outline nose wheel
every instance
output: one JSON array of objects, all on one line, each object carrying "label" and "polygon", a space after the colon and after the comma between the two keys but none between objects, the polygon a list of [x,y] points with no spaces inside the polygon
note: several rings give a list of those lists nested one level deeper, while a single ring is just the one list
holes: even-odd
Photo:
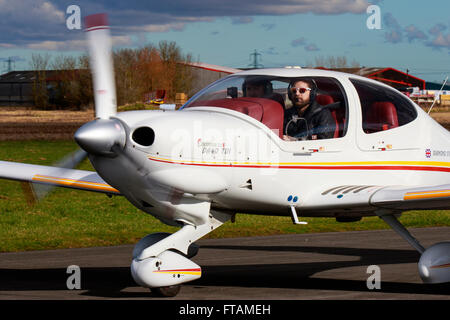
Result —
[{"label": "nose wheel", "polygon": [[169,286],[161,287],[151,288],[151,292],[158,296],[159,297],[173,297],[177,295],[180,291],[181,287],[181,285],[171,285],[173,286]]}]

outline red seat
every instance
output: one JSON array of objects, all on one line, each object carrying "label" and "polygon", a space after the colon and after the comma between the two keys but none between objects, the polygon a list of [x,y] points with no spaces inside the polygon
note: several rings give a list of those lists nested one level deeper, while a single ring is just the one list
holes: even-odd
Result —
[{"label": "red seat", "polygon": [[263,98],[243,97],[239,98],[229,99],[229,98],[195,102],[188,107],[203,106],[212,106],[224,108],[243,113],[261,122],[267,126],[281,138],[283,137],[283,129],[284,109],[280,103],[275,101],[275,100]]},{"label": "red seat", "polygon": [[398,127],[398,119],[397,112],[395,106],[392,102],[374,102],[367,111],[363,123],[363,128],[366,133],[370,133],[375,132],[386,130],[393,128]]},{"label": "red seat", "polygon": [[333,103],[334,103],[334,100],[332,96],[328,95],[321,94],[316,96],[316,100],[319,104],[323,106],[326,105]]},{"label": "red seat", "polygon": [[[340,107],[339,109],[329,109],[333,118],[335,122],[335,127],[334,138],[337,138],[341,136],[341,132],[343,128],[345,121],[345,112],[343,112]],[[332,96],[328,95],[321,94],[316,96],[316,100],[320,105],[325,106],[331,104],[335,102]]]}]

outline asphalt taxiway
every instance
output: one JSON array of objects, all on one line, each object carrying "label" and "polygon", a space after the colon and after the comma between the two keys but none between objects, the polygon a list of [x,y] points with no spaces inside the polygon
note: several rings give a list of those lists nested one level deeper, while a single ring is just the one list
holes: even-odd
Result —
[{"label": "asphalt taxiway", "polygon": [[[199,240],[200,249],[198,255],[192,259],[202,267],[202,277],[198,280],[183,285],[177,297],[164,299],[205,300],[302,300],[330,299],[335,300],[400,299],[405,300],[450,300],[450,284],[423,284],[418,274],[417,265],[420,255],[392,230],[341,232]],[[133,299],[159,299],[148,290],[135,284],[129,272],[133,245],[9,253],[0,253],[0,300],[16,299],[27,300]],[[426,248],[437,242],[450,241],[450,227],[408,229]],[[69,290],[66,283],[69,276],[66,269],[72,265],[80,266],[81,274],[81,289]],[[372,273],[367,273],[370,265],[379,265],[381,289],[368,289],[367,280]]]}]

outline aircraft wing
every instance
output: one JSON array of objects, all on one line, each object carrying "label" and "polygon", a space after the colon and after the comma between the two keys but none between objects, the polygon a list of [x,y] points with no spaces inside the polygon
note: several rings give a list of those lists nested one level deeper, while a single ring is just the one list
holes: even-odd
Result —
[{"label": "aircraft wing", "polygon": [[363,208],[368,206],[375,207],[398,210],[413,210],[436,209],[450,209],[450,184],[442,185],[409,187],[403,186],[384,186],[362,185],[351,185],[339,186],[328,189],[321,193],[319,197],[315,196],[313,200],[320,203],[323,207],[334,208],[338,207],[357,208]]},{"label": "aircraft wing", "polygon": [[3,161],[0,161],[0,179],[5,179],[29,182],[76,189],[98,192],[102,193],[120,195],[119,191],[108,184],[95,172],[92,171],[78,170],[47,166],[20,163]]},{"label": "aircraft wing", "polygon": [[450,184],[445,184],[445,185],[414,187],[388,187],[381,189],[374,193],[370,200],[372,205],[384,208],[404,210],[423,209],[450,209]]}]

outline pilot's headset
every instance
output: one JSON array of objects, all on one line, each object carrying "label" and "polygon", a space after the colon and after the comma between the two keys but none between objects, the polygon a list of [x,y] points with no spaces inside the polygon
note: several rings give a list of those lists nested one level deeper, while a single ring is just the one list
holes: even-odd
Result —
[{"label": "pilot's headset", "polygon": [[314,79],[310,78],[300,78],[292,81],[290,83],[287,90],[289,100],[290,99],[294,104],[294,99],[291,90],[292,86],[296,83],[300,81],[303,82],[308,83],[309,87],[311,88],[310,95],[310,103],[314,102],[317,94],[318,88],[317,84]]},{"label": "pilot's headset", "polygon": [[265,79],[261,79],[261,77],[249,77],[247,78],[246,78],[242,85],[242,89],[243,95],[245,98],[247,96],[246,87],[249,84],[259,85],[263,85],[264,87],[264,96],[272,95],[273,91],[273,86],[271,82],[269,80]]}]

